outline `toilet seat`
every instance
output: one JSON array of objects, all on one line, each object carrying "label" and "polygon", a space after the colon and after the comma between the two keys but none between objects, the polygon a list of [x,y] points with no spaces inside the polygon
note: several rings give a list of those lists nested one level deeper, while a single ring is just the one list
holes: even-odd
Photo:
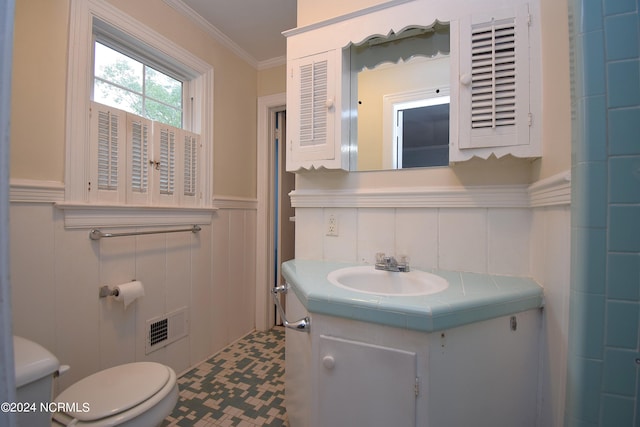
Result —
[{"label": "toilet seat", "polygon": [[55,403],[63,403],[67,405],[67,413],[54,413],[54,420],[66,425],[74,421],[79,425],[118,425],[143,414],[157,405],[166,397],[170,397],[174,405],[177,398],[177,389],[175,372],[167,366],[153,362],[136,362],[117,366],[98,372],[83,379],[66,389],[55,399]]}]

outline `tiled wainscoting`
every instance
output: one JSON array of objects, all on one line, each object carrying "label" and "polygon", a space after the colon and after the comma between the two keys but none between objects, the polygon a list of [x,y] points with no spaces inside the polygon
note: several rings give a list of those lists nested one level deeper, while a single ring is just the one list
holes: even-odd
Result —
[{"label": "tiled wainscoting", "polygon": [[[121,237],[93,241],[89,239],[89,227],[70,228],[64,217],[70,213],[55,204],[62,201],[60,190],[29,191],[29,186],[13,187],[10,212],[13,333],[38,342],[54,353],[62,363],[70,365],[72,369],[58,379],[58,391],[94,372],[115,365],[135,361],[157,361],[169,365],[180,375],[255,328],[255,246],[256,212],[254,201],[233,201],[222,203],[217,209],[203,210],[208,219],[201,224],[202,229],[197,235],[190,232]],[[188,319],[188,335],[147,355],[145,349],[147,321],[166,315],[185,307]],[[134,279],[143,282],[145,295],[126,308],[112,298],[98,298],[98,288],[103,285],[114,286]],[[177,228],[173,226],[138,227],[116,227],[106,229],[113,232]]]}]

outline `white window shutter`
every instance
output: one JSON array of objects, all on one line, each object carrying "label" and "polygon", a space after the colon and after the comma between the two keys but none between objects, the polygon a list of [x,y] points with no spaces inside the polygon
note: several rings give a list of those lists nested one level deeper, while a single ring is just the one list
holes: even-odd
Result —
[{"label": "white window shutter", "polygon": [[160,174],[160,185],[159,189],[161,194],[172,195],[175,190],[175,138],[175,133],[172,129],[162,128],[160,131],[160,164],[159,168]]},{"label": "white window shutter", "polygon": [[198,135],[185,131],[183,140],[184,142],[182,163],[183,169],[183,185],[182,202],[185,204],[192,205],[197,204],[198,196],[199,153],[199,140]]},{"label": "white window shutter", "polygon": [[126,112],[92,102],[90,109],[90,132],[91,148],[90,152],[92,157],[89,199],[93,201],[122,203],[125,199],[125,193],[124,189],[126,165],[125,157],[126,147],[126,135],[124,131],[124,127],[126,120]]},{"label": "white window shutter", "polygon": [[150,197],[150,181],[149,177],[150,171],[151,142],[152,134],[152,121],[129,113],[127,117],[128,162],[127,189],[127,202],[135,204],[148,204],[151,202]]},{"label": "white window shutter", "polygon": [[459,145],[461,149],[529,145],[530,108],[529,53],[529,16],[527,4],[519,8],[497,12],[487,16],[475,17],[473,23],[468,20],[461,22],[460,33],[460,69],[462,85],[460,89],[460,138]]},{"label": "white window shutter", "polygon": [[177,203],[176,184],[176,157],[177,129],[167,125],[159,123],[154,123],[154,159],[155,165],[153,173],[154,179],[154,195],[156,199],[155,204],[172,205]]}]

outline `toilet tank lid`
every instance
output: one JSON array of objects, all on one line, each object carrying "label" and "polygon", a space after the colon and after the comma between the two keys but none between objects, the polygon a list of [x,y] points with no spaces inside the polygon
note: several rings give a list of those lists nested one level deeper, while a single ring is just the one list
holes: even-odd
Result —
[{"label": "toilet tank lid", "polygon": [[50,352],[39,344],[24,338],[17,336],[13,336],[14,350],[16,387],[20,387],[48,376],[51,375],[58,370],[60,365],[58,359]]}]

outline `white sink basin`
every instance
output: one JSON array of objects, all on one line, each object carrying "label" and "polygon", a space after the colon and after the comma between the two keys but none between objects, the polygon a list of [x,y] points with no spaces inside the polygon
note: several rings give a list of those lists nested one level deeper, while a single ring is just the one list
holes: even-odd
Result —
[{"label": "white sink basin", "polygon": [[411,296],[432,294],[445,290],[449,285],[445,279],[436,275],[418,270],[412,270],[408,272],[392,272],[377,270],[372,266],[357,266],[344,268],[333,271],[326,276],[329,282],[337,286],[359,292],[370,294],[398,296]]}]

